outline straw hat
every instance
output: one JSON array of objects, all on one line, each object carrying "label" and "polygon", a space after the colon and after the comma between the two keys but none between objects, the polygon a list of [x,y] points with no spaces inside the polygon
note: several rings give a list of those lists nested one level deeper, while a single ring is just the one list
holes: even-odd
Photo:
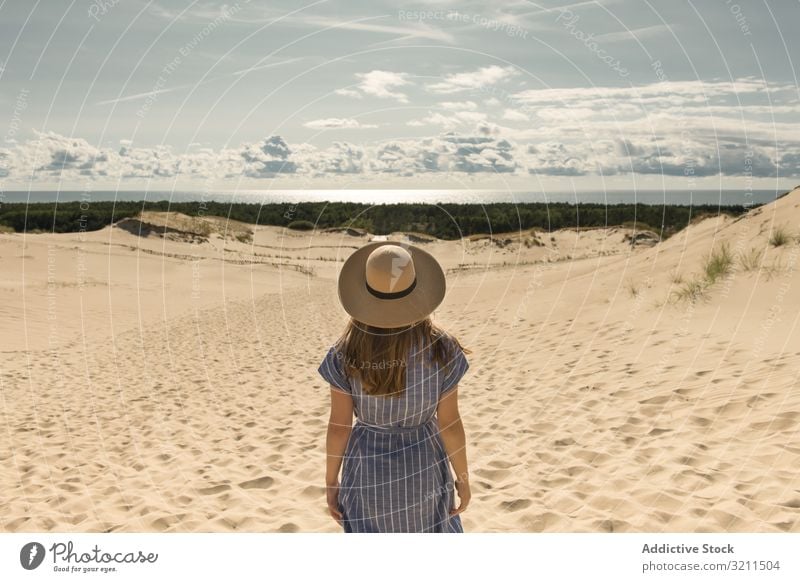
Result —
[{"label": "straw hat", "polygon": [[432,313],[444,299],[446,287],[444,271],[432,255],[413,245],[388,241],[370,243],[358,249],[350,255],[343,265],[338,278],[338,292],[340,301],[345,311],[358,321],[380,328],[400,327],[422,321]]}]

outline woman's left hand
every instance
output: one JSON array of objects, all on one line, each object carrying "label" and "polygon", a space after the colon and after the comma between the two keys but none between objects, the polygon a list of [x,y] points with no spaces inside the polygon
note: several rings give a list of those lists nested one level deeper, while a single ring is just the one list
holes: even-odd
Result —
[{"label": "woman's left hand", "polygon": [[332,517],[336,520],[339,525],[342,525],[342,515],[339,509],[338,499],[339,495],[339,484],[338,481],[333,485],[326,485],[328,511]]}]

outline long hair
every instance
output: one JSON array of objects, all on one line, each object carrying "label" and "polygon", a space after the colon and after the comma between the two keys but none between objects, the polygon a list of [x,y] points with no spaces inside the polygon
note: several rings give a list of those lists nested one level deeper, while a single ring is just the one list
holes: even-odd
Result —
[{"label": "long hair", "polygon": [[405,390],[407,361],[411,349],[415,349],[425,357],[429,357],[445,368],[453,362],[454,354],[450,353],[452,344],[471,354],[456,338],[434,324],[429,316],[421,322],[407,326],[395,328],[380,328],[368,325],[351,318],[336,344],[344,362],[345,374],[351,378],[357,376],[361,381],[366,394],[390,397],[400,397]]}]

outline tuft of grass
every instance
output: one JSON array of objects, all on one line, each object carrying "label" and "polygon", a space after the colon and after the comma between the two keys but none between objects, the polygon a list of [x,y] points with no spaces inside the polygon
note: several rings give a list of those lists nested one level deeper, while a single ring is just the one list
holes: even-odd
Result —
[{"label": "tuft of grass", "polygon": [[708,289],[711,283],[706,279],[693,279],[683,283],[678,290],[672,292],[670,298],[673,302],[684,301],[688,301],[693,303],[700,299],[708,299]]},{"label": "tuft of grass", "polygon": [[784,226],[779,226],[774,229],[769,240],[770,244],[774,247],[779,247],[788,244],[792,239],[792,238]]},{"label": "tuft of grass", "polygon": [[0,224],[0,233],[14,233],[15,231],[13,227],[2,224]]},{"label": "tuft of grass", "polygon": [[715,283],[719,279],[731,272],[734,259],[727,242],[723,242],[720,249],[713,251],[706,259],[703,269],[706,280],[711,284]]},{"label": "tuft of grass", "polygon": [[764,273],[766,281],[769,281],[784,271],[785,267],[782,260],[779,258],[772,261],[770,265],[762,267],[761,271]]},{"label": "tuft of grass", "polygon": [[637,283],[629,279],[626,284],[626,288],[630,296],[634,298],[637,297],[640,291]]},{"label": "tuft of grass", "polygon": [[670,297],[666,296],[665,297],[661,299],[657,299],[653,300],[652,305],[653,309],[660,309],[664,307],[668,302]]},{"label": "tuft of grass", "polygon": [[529,237],[524,239],[524,244],[526,248],[540,247],[545,245],[538,239],[534,233],[533,237]]},{"label": "tuft of grass", "polygon": [[670,274],[670,279],[672,283],[676,284],[680,284],[684,281],[683,276],[683,275],[678,272],[677,269],[673,269]]},{"label": "tuft of grass", "polygon": [[760,269],[763,253],[754,248],[752,248],[746,252],[744,251],[740,252],[738,259],[740,265],[743,271],[748,272]]},{"label": "tuft of grass", "polygon": [[235,239],[240,242],[249,244],[253,242],[252,233],[250,232],[239,232],[234,234]]}]

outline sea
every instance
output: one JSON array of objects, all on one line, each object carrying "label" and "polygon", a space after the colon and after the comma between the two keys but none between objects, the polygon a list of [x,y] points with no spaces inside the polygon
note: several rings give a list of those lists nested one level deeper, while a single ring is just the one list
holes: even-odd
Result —
[{"label": "sea", "polygon": [[291,204],[306,202],[352,202],[372,204],[417,203],[469,203],[488,204],[496,202],[517,203],[549,203],[553,202],[614,204],[635,203],[650,205],[683,205],[748,206],[764,204],[772,201],[788,190],[645,190],[561,191],[543,192],[480,190],[328,190],[273,190],[203,191],[144,191],[140,190],[94,191],[9,191],[0,193],[0,203],[22,202],[117,201],[157,201],[166,200],[174,202],[205,201],[266,204],[270,203]]}]

